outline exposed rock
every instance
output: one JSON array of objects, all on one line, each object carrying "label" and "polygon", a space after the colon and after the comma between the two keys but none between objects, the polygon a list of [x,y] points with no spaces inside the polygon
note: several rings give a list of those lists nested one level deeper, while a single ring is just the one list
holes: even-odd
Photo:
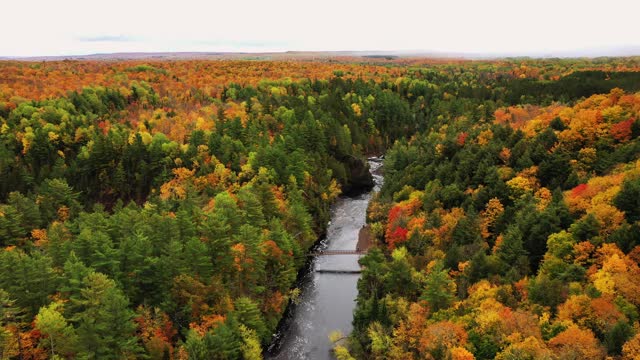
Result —
[{"label": "exposed rock", "polygon": [[350,196],[357,195],[361,193],[370,191],[374,186],[373,178],[369,170],[369,165],[365,160],[352,157],[344,160],[344,163],[349,175],[349,182],[343,186],[342,190],[343,194]]}]

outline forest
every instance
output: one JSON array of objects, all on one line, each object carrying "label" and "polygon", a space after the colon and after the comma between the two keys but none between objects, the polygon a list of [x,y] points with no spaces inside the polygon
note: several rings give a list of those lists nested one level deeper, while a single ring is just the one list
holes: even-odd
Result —
[{"label": "forest", "polygon": [[508,59],[484,61],[383,58],[340,58],[322,61],[179,60],[0,62],[0,351],[4,359],[261,359],[289,303],[300,294],[294,284],[311,248],[325,232],[332,204],[338,197],[369,190],[373,185],[366,163],[367,156],[385,153],[385,185],[369,205],[368,218],[376,245],[363,259],[352,335],[334,348],[337,359],[635,359],[640,356],[640,157],[640,57],[581,59]]}]

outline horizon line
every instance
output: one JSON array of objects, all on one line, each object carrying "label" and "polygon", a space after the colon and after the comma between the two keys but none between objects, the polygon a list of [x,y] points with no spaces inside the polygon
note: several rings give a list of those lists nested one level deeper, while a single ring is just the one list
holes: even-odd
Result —
[{"label": "horizon line", "polygon": [[159,56],[184,55],[199,56],[262,55],[310,54],[331,56],[332,55],[345,55],[366,56],[370,55],[406,57],[441,58],[486,59],[517,58],[523,57],[534,58],[591,58],[614,57],[631,57],[640,56],[640,45],[625,47],[619,46],[572,49],[557,51],[538,51],[524,52],[490,51],[486,52],[476,51],[452,51],[411,49],[407,50],[280,50],[258,51],[253,50],[221,51],[126,51],[65,54],[57,55],[0,55],[0,60],[25,60],[68,59],[92,57],[127,56],[135,56],[142,59],[148,56]]}]

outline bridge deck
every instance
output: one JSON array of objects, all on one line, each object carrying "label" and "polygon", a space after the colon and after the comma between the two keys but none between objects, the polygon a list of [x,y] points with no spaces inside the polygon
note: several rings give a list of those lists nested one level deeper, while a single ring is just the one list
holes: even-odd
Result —
[{"label": "bridge deck", "polygon": [[321,251],[315,252],[310,253],[310,255],[314,256],[318,256],[339,255],[365,255],[367,251],[357,250],[325,250]]},{"label": "bridge deck", "polygon": [[323,269],[318,269],[317,268],[316,273],[336,274],[359,274],[363,271],[361,270],[341,270]]}]

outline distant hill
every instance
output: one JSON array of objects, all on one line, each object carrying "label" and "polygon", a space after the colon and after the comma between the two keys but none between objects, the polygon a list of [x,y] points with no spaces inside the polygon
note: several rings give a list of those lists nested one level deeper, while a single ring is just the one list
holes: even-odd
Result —
[{"label": "distant hill", "polygon": [[135,60],[146,59],[169,60],[227,60],[231,59],[266,60],[314,60],[338,58],[361,58],[365,60],[392,60],[412,58],[459,59],[491,59],[513,57],[548,58],[608,57],[635,56],[640,56],[640,46],[630,47],[608,47],[557,51],[525,53],[509,52],[495,53],[426,51],[420,50],[382,51],[296,51],[256,53],[252,52],[128,52],[78,55],[15,57],[0,56],[0,60],[49,61],[74,60]]}]

